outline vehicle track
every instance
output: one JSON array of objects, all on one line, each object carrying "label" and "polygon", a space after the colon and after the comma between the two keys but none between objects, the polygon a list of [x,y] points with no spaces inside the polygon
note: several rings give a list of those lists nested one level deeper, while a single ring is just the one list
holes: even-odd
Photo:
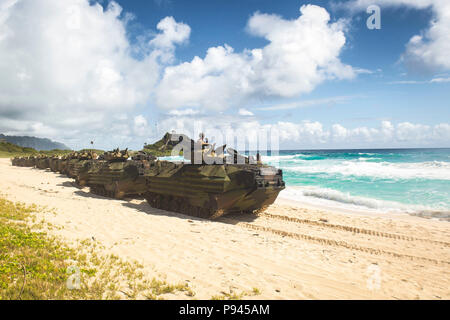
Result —
[{"label": "vehicle track", "polygon": [[450,261],[440,260],[430,258],[411,255],[369,247],[367,247],[351,244],[345,241],[322,238],[300,233],[289,232],[258,225],[252,223],[244,222],[227,217],[221,217],[219,221],[236,225],[252,230],[267,232],[281,236],[299,240],[304,240],[330,246],[341,247],[352,250],[355,250],[376,255],[386,255],[397,258],[405,258],[414,261],[420,260],[430,262],[437,264],[443,264],[450,265]]},{"label": "vehicle track", "polygon": [[278,215],[266,213],[254,213],[259,217],[281,220],[303,224],[307,224],[315,226],[325,227],[348,232],[364,234],[375,236],[408,241],[417,241],[431,243],[448,247],[450,247],[450,243],[446,242],[428,239],[417,238],[415,237],[397,234],[389,233],[378,231],[349,226],[332,224],[324,222],[317,221],[305,219],[301,219],[282,215]]}]

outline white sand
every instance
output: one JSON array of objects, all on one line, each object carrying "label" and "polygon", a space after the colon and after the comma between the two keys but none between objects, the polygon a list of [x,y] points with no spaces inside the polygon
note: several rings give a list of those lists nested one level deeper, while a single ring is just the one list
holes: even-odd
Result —
[{"label": "white sand", "polygon": [[300,204],[280,200],[259,217],[239,216],[226,217],[218,221],[209,221],[151,208],[142,200],[121,201],[109,199],[90,194],[87,189],[77,189],[69,178],[51,172],[28,168],[11,167],[9,159],[0,159],[0,192],[11,200],[55,208],[58,214],[44,214],[47,221],[64,229],[51,231],[68,240],[92,238],[105,246],[108,253],[114,253],[125,259],[141,261],[149,275],[165,274],[169,282],[189,281],[198,299],[207,299],[222,292],[250,290],[256,286],[262,293],[256,299],[450,299],[450,223],[400,215],[394,216],[371,216],[303,208]]}]

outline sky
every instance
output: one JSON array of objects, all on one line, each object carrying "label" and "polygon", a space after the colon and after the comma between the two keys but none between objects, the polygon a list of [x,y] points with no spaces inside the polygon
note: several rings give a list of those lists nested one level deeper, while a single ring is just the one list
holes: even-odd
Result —
[{"label": "sky", "polygon": [[[231,140],[233,136],[246,137],[251,143],[263,134],[275,135],[280,149],[450,147],[450,0],[351,0],[347,1],[257,0],[155,0],[151,1],[131,0],[104,1],[74,0],[0,0],[0,133],[44,137],[64,143],[74,149],[89,147],[92,140],[98,149],[127,148],[138,149],[173,130],[195,137],[202,131],[213,141]],[[374,4],[380,9],[380,29],[368,29],[367,21],[375,12],[366,10]]]}]

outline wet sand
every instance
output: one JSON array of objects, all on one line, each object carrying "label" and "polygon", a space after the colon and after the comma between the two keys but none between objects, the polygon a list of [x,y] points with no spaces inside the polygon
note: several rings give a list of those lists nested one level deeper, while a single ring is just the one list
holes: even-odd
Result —
[{"label": "wet sand", "polygon": [[58,214],[36,213],[47,221],[65,229],[49,231],[69,241],[93,239],[106,247],[105,253],[114,253],[125,259],[136,260],[143,264],[148,275],[166,275],[169,282],[188,282],[196,294],[196,299],[208,299],[223,292],[242,292],[258,288],[262,294],[249,298],[264,299],[450,299],[450,222],[432,220],[404,215],[371,215],[311,208],[296,202],[280,199],[263,213],[258,215],[225,216],[214,222],[152,208],[143,200],[113,200],[91,194],[87,188],[79,189],[70,178],[49,171],[11,166],[9,159],[0,159],[0,193],[10,200],[54,208]]}]

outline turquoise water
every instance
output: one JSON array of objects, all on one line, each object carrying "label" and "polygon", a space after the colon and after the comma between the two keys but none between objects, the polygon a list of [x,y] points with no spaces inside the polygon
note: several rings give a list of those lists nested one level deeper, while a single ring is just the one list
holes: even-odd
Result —
[{"label": "turquoise water", "polygon": [[[312,151],[302,150],[281,151],[277,154],[262,155],[263,162],[283,169],[284,177],[287,188],[281,192],[280,197],[303,202],[308,204],[355,210],[372,211],[380,213],[389,212],[409,213],[414,215],[437,218],[450,221],[450,149],[385,149],[381,150],[316,150]],[[183,157],[167,157],[159,159],[173,161],[182,161]]]},{"label": "turquoise water", "polygon": [[395,211],[446,219],[450,219],[450,149],[408,149],[390,150],[356,150],[280,151],[278,155],[263,156],[263,162],[282,168],[287,187],[280,196],[310,203],[380,211]]}]

